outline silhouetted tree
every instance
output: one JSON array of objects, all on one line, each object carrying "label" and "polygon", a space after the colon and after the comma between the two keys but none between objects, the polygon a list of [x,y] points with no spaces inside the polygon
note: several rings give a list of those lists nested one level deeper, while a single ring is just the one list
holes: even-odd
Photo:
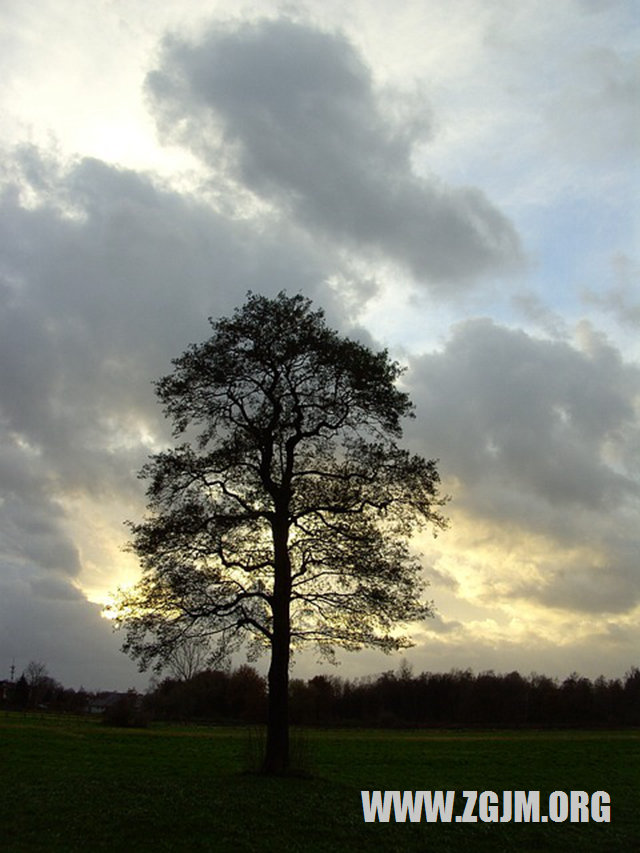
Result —
[{"label": "silhouetted tree", "polygon": [[180,643],[176,644],[168,657],[168,664],[171,675],[176,679],[183,680],[188,680],[204,668],[207,662],[209,651],[207,645],[201,637],[185,637]]},{"label": "silhouetted tree", "polygon": [[165,679],[145,699],[145,706],[151,715],[164,719],[179,720],[197,719],[203,721],[263,722],[265,717],[266,697],[265,680],[251,667],[244,665],[234,671],[204,670],[185,680]]},{"label": "silhouetted tree", "polygon": [[16,708],[22,710],[26,709],[29,703],[30,689],[24,674],[24,672],[16,683],[12,696],[12,705]]},{"label": "silhouetted tree", "polygon": [[105,708],[102,715],[102,724],[110,726],[128,728],[143,728],[147,726],[148,720],[142,708],[142,703],[141,698],[135,690],[131,689],[125,694],[121,694],[114,698],[113,702],[108,704]]},{"label": "silhouetted tree", "polygon": [[626,714],[625,722],[632,725],[640,725],[640,669],[637,667],[633,667],[625,674],[624,695]]},{"label": "silhouetted tree", "polygon": [[230,674],[228,680],[228,697],[229,713],[234,721],[256,722],[264,720],[266,707],[266,687],[264,678],[253,668],[247,665],[242,665]]},{"label": "silhouetted tree", "polygon": [[33,707],[45,702],[47,699],[51,699],[56,688],[63,689],[49,675],[45,664],[37,661],[30,661],[23,674],[29,688],[29,700],[28,704]]},{"label": "silhouetted tree", "polygon": [[593,688],[589,679],[585,678],[574,672],[569,675],[563,682],[561,686],[561,695],[562,711],[564,722],[573,725],[582,725],[591,719],[592,711]]},{"label": "silhouetted tree", "polygon": [[187,439],[175,449],[156,454],[140,473],[148,480],[149,518],[132,526],[132,549],[141,559],[144,575],[134,590],[119,597],[119,623],[128,631],[124,649],[143,665],[164,665],[184,637],[217,638],[221,648],[234,648],[247,637],[258,647],[270,647],[265,773],[284,772],[289,762],[288,689],[291,647],[310,641],[329,656],[336,645],[354,649],[369,645],[391,651],[411,644],[394,631],[398,623],[425,618],[431,607],[423,601],[419,562],[409,554],[408,536],[425,522],[443,528],[436,464],[398,448],[402,417],[413,413],[409,397],[395,386],[402,369],[383,352],[377,353],[328,329],[322,311],[313,311],[309,299],[281,294],[272,300],[255,294],[231,318],[212,321],[213,336],[204,343],[192,346],[174,362],[175,371],[157,383],[157,393],[174,425],[174,435]]},{"label": "silhouetted tree", "polygon": [[530,677],[530,684],[529,713],[530,719],[542,725],[548,725],[557,724],[560,719],[561,709],[561,698],[557,682],[553,679],[543,675],[533,673]]}]

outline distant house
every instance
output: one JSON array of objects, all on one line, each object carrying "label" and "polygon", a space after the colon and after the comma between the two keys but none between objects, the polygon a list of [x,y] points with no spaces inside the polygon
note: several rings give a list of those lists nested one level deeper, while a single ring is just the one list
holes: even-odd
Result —
[{"label": "distant house", "polygon": [[88,710],[92,714],[100,714],[117,703],[121,698],[127,695],[126,693],[121,693],[111,691],[113,692],[102,692],[97,694],[89,700]]},{"label": "distant house", "polygon": [[[94,714],[100,714],[116,705],[119,701],[124,700],[131,696],[131,692],[122,692],[112,691],[110,692],[101,692],[90,698],[88,706],[89,713]],[[135,705],[138,706],[141,701],[141,697],[136,694],[136,700]]]},{"label": "distant house", "polygon": [[13,682],[5,680],[0,680],[0,701],[4,702],[8,700],[12,694],[15,686]]}]

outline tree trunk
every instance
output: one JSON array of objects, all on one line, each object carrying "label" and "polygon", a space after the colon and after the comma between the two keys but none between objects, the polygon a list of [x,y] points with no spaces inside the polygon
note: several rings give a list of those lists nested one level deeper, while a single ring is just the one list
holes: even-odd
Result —
[{"label": "tree trunk", "polygon": [[274,560],[273,631],[271,653],[271,661],[268,677],[268,700],[267,737],[263,771],[268,774],[281,774],[286,772],[289,766],[289,717],[288,713],[289,701],[288,691],[289,683],[291,570],[288,548],[288,526],[286,522],[274,526]]},{"label": "tree trunk", "polygon": [[268,676],[268,707],[266,748],[263,766],[263,772],[270,774],[281,774],[287,771],[289,764],[289,723],[288,716],[289,642],[277,641],[274,632],[271,663]]}]

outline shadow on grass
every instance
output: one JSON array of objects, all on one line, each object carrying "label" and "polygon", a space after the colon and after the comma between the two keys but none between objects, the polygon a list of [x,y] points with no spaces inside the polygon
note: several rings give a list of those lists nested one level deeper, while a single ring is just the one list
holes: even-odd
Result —
[{"label": "shadow on grass", "polygon": [[[307,779],[315,778],[314,768],[315,764],[311,742],[307,734],[302,730],[293,728],[290,732],[290,759],[289,768],[279,776]],[[242,767],[241,774],[246,775],[264,775],[263,766],[266,744],[266,730],[262,727],[253,727],[247,730],[242,756]]]}]

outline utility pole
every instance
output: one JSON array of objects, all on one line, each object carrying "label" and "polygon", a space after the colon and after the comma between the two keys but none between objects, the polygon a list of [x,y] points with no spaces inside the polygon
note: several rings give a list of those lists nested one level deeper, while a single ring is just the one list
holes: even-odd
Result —
[{"label": "utility pole", "polygon": [[10,668],[10,680],[12,684],[14,682],[15,666],[15,657],[12,662],[12,664]]}]

